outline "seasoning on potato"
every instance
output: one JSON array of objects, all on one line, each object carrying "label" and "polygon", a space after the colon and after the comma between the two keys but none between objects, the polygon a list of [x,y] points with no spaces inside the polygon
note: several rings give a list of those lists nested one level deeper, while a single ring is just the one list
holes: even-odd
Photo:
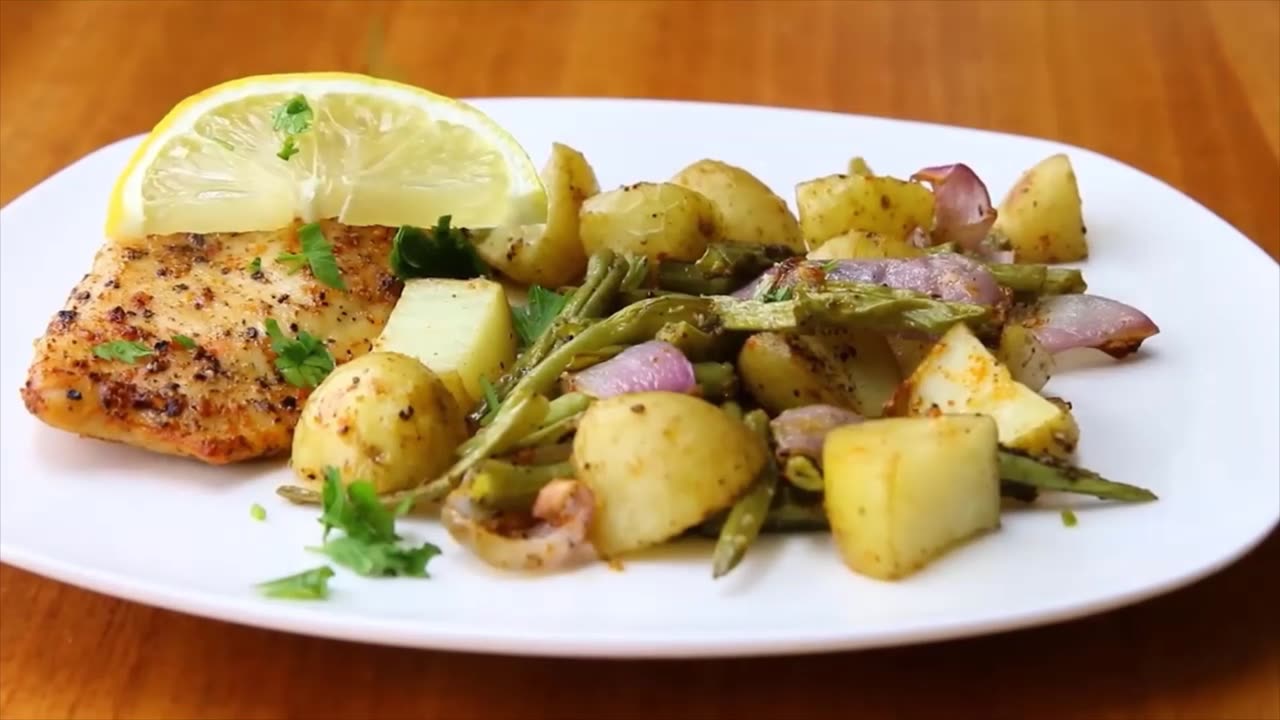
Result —
[{"label": "seasoning on potato", "polygon": [[290,464],[303,486],[321,488],[324,467],[337,468],[345,484],[360,480],[369,481],[380,494],[410,488],[435,477],[452,463],[455,448],[468,437],[463,414],[442,382],[432,372],[414,358],[394,352],[372,352],[336,368],[307,399],[294,435]]}]

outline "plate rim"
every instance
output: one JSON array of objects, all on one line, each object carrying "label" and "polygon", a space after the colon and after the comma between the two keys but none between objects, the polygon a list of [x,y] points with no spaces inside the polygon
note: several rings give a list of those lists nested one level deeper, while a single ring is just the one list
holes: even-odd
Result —
[{"label": "plate rim", "polygon": [[[406,626],[404,619],[302,611],[299,604],[189,590],[144,579],[128,573],[85,567],[20,545],[0,531],[0,563],[102,594],[163,609],[236,624],[309,636],[421,649],[508,655],[577,658],[699,658],[760,656],[833,652],[918,644],[989,635],[1061,623],[1118,609],[1189,586],[1230,566],[1265,542],[1280,523],[1280,507],[1266,524],[1231,551],[1147,583],[1083,601],[1070,601],[1021,612],[962,619],[929,617],[888,625],[888,629],[866,628],[756,633],[737,639],[720,633],[665,635],[654,641],[627,632],[557,638],[555,633],[519,632],[478,633],[470,626],[451,631],[446,623],[436,622]],[[963,130],[1001,139],[1013,138],[1051,143],[1067,151],[1090,155],[1122,167],[1169,190],[1222,223],[1273,265],[1277,264],[1263,248],[1212,209],[1158,177],[1098,151],[1049,138],[917,120],[794,107],[666,98],[560,97],[509,96],[461,98],[468,103],[652,104],[677,107],[714,106],[724,111],[745,110],[879,121],[925,130]],[[2,208],[7,211],[92,156],[145,137],[142,132],[115,140],[80,157],[14,197]]]}]

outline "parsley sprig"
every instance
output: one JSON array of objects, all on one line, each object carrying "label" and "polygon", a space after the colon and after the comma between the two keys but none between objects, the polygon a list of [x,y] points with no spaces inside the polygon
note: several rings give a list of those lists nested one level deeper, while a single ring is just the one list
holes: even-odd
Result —
[{"label": "parsley sprig", "polygon": [[469,239],[466,230],[451,227],[451,216],[446,215],[439,218],[436,226],[429,230],[406,225],[400,227],[394,237],[389,261],[392,272],[400,279],[431,277],[443,278],[466,279],[488,275],[488,268],[479,257]]},{"label": "parsley sprig", "polygon": [[273,130],[285,133],[281,149],[276,155],[287,162],[291,157],[299,152],[297,144],[297,136],[310,129],[314,116],[313,112],[304,96],[300,94],[295,96],[273,112]]},{"label": "parsley sprig", "polygon": [[[361,575],[375,577],[394,576],[429,577],[426,567],[430,559],[441,553],[438,546],[425,542],[417,547],[407,547],[400,544],[401,537],[395,533],[395,514],[382,505],[372,484],[366,481],[355,481],[343,488],[338,470],[327,466],[324,471],[323,508],[320,521],[324,527],[321,546],[310,548],[327,556],[336,563],[352,570]],[[343,536],[327,539],[332,529],[343,530]],[[404,505],[396,511],[408,510]]]},{"label": "parsley sprig", "polygon": [[104,360],[124,362],[128,364],[134,364],[138,359],[154,354],[152,348],[142,343],[125,340],[114,340],[97,345],[92,350],[94,355]]},{"label": "parsley sprig", "polygon": [[514,308],[512,312],[515,329],[524,345],[531,345],[551,324],[567,302],[567,297],[533,284],[528,290],[528,303],[523,307]]},{"label": "parsley sprig", "polygon": [[285,336],[274,319],[268,318],[264,323],[273,350],[276,354],[275,366],[289,384],[299,387],[316,387],[334,369],[334,360],[322,342],[304,331],[299,331],[295,340],[290,340]]},{"label": "parsley sprig", "polygon": [[332,247],[327,241],[318,223],[309,223],[299,227],[298,235],[301,246],[301,253],[282,253],[275,258],[277,262],[291,266],[290,273],[298,272],[304,265],[309,266],[315,278],[329,287],[345,291],[346,286],[341,276]]},{"label": "parsley sprig", "polygon": [[261,583],[256,587],[267,597],[286,599],[307,600],[326,599],[329,593],[328,580],[334,575],[334,571],[327,565],[307,570],[300,573]]}]

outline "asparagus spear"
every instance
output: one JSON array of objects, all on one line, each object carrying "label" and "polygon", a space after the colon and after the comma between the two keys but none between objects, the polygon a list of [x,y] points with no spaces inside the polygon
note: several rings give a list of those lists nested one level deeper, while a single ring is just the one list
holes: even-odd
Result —
[{"label": "asparagus spear", "polygon": [[1150,501],[1158,499],[1156,495],[1145,488],[1107,480],[1095,472],[1044,458],[1035,458],[1023,453],[1003,447],[999,453],[1000,476],[1004,483],[1027,486],[1040,490],[1058,491],[1095,496],[1100,499],[1130,502]]},{"label": "asparagus spear", "polygon": [[[720,578],[732,571],[744,557],[749,546],[759,534],[777,488],[778,470],[770,452],[760,474],[753,484],[731,509],[721,529],[713,554],[713,578]],[[744,416],[744,422],[767,446],[769,442],[768,417],[763,411],[755,410]]]},{"label": "asparagus spear", "polygon": [[517,511],[531,508],[540,490],[551,480],[574,477],[574,470],[571,463],[563,462],[547,465],[520,466],[496,460],[485,460],[475,466],[469,474],[465,487],[472,500],[490,509]]},{"label": "asparagus spear", "polygon": [[701,390],[702,396],[706,399],[714,402],[727,400],[737,395],[738,380],[733,363],[702,362],[693,365],[695,381]]},{"label": "asparagus spear", "polygon": [[988,268],[998,283],[1019,293],[1039,295],[1079,294],[1085,292],[1087,285],[1080,270],[1076,269],[1051,267],[1037,264],[989,264]]}]

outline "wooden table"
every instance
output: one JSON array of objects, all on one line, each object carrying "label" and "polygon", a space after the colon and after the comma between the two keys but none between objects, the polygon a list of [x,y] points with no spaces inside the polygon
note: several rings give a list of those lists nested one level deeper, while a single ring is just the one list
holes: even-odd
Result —
[{"label": "wooden table", "polygon": [[[386,27],[382,70],[450,95],[603,95],[708,99],[817,108],[927,120],[1051,137],[1104,152],[1167,181],[1213,209],[1276,256],[1280,245],[1280,7],[1276,2],[1036,3],[574,2],[515,3],[23,2],[0,2],[0,202],[7,202],[59,168],[105,143],[146,129],[181,97],[227,78],[274,71],[366,68],[368,30],[379,18]],[[88,593],[7,567],[0,568],[0,717],[392,717],[883,717],[1280,718],[1280,537],[1273,536],[1245,560],[1193,588],[1105,616],[1044,629],[948,644],[856,654],[726,662],[566,662],[413,652],[295,637],[186,617]]]}]

